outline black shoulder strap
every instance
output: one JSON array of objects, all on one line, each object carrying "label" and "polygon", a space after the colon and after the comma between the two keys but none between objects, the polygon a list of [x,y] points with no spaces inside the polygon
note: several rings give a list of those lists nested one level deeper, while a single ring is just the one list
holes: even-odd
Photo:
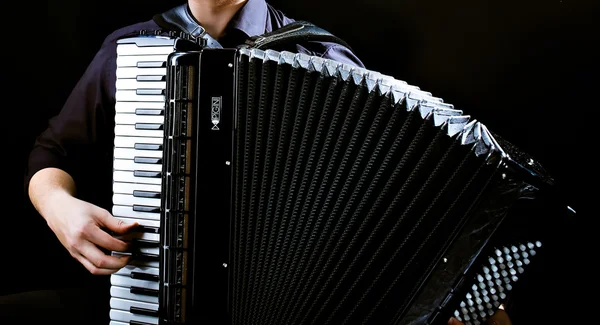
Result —
[{"label": "black shoulder strap", "polygon": [[165,29],[181,31],[195,38],[201,37],[207,40],[207,47],[216,48],[222,48],[221,44],[207,33],[205,29],[194,19],[187,4],[183,4],[160,14],[155,15],[153,19],[160,27]]},{"label": "black shoulder strap", "polygon": [[[260,35],[250,37],[246,42],[245,46],[260,49],[277,48],[292,44],[296,44],[304,42],[313,41],[333,42],[347,47],[351,52],[352,50],[348,44],[340,38],[321,28],[307,21],[295,21],[271,32]],[[162,28],[181,31],[195,38],[201,37],[207,39],[207,47],[212,47],[221,48],[222,46],[216,40],[206,33],[206,31],[193,17],[187,4],[183,4],[160,14],[154,15],[153,20]]]},{"label": "black shoulder strap", "polygon": [[345,46],[351,51],[352,51],[349,45],[344,40],[317,26],[307,21],[295,21],[271,32],[256,36],[251,37],[245,42],[248,47],[260,49],[277,48],[286,45],[312,41],[333,42]]}]

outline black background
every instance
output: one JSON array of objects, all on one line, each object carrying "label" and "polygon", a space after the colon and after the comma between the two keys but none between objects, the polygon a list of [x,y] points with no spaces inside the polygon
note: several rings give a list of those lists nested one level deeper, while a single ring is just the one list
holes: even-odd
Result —
[{"label": "black background", "polygon": [[[578,213],[580,228],[575,238],[582,239],[591,224],[591,218],[582,213],[587,202],[593,202],[597,189],[592,178],[595,174],[595,116],[599,108],[597,84],[598,36],[597,13],[600,6],[591,1],[572,1],[512,0],[504,1],[380,0],[362,1],[320,0],[288,1],[278,0],[269,2],[293,18],[311,21],[348,41],[367,67],[419,86],[470,114],[538,160],[564,189],[565,198]],[[18,132],[12,134],[10,143],[17,147],[5,161],[13,163],[7,170],[21,184],[20,175],[25,173],[27,154],[36,136],[44,129],[47,119],[56,114],[107,34],[122,26],[149,19],[152,15],[177,5],[183,1],[131,0],[108,1],[49,1],[42,7],[14,9],[15,15],[5,14],[6,24],[22,32],[5,46],[3,56],[9,55],[4,71],[19,72],[11,85],[19,95],[7,93],[6,97],[26,99],[10,109],[25,123],[17,124]],[[4,234],[2,244],[6,252],[2,269],[10,280],[2,282],[0,293],[57,285],[70,273],[64,265],[72,262],[42,221],[32,209],[25,195],[21,196],[22,185],[7,189],[11,195],[5,197],[8,209],[1,228]],[[580,312],[576,303],[581,285],[589,283],[586,278],[568,279],[561,270],[562,278],[551,279],[539,288],[542,297],[556,305],[533,309],[534,314],[553,311],[563,318]],[[572,259],[556,263],[556,267],[565,270],[581,264]],[[580,271],[570,271],[565,275],[574,275]]]}]

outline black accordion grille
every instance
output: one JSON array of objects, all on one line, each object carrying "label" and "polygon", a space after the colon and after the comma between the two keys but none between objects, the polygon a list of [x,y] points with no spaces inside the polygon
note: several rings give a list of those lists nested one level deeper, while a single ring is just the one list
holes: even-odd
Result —
[{"label": "black accordion grille", "polygon": [[317,58],[283,52],[242,51],[237,64],[237,112],[233,194],[231,294],[232,324],[389,324],[400,318],[451,240],[456,234],[501,162],[503,154],[483,125],[423,92],[413,89],[420,97],[412,97],[391,79]]},{"label": "black accordion grille", "polygon": [[193,242],[189,230],[194,228],[194,218],[189,217],[194,205],[194,192],[192,180],[192,165],[195,163],[191,154],[194,145],[193,138],[194,103],[197,99],[196,82],[198,53],[179,53],[171,58],[168,66],[169,86],[167,90],[167,100],[165,112],[166,136],[164,140],[165,152],[164,158],[162,191],[163,195],[162,206],[160,246],[163,248],[160,255],[161,264],[166,267],[161,268],[160,283],[163,288],[160,290],[161,318],[174,322],[185,322],[191,299],[191,278],[189,273],[192,268],[192,260],[189,252]]}]

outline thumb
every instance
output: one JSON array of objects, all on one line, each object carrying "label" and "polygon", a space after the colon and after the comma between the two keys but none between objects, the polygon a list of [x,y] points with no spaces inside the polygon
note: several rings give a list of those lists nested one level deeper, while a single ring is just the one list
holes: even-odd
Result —
[{"label": "thumb", "polygon": [[505,310],[501,309],[498,309],[494,314],[493,316],[488,319],[487,324],[490,325],[512,325],[512,323],[508,315]]},{"label": "thumb", "polygon": [[137,222],[131,223],[126,222],[120,219],[118,219],[111,215],[107,210],[101,209],[96,215],[97,221],[100,225],[118,234],[125,234],[140,225]]},{"label": "thumb", "polygon": [[464,325],[464,324],[454,317],[451,317],[448,322],[447,324],[450,325]]}]

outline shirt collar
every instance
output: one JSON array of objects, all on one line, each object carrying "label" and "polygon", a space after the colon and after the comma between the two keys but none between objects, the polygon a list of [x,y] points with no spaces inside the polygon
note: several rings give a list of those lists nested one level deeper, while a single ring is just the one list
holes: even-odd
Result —
[{"label": "shirt collar", "polygon": [[265,0],[248,0],[240,10],[236,13],[230,22],[229,27],[235,29],[239,30],[246,34],[247,37],[260,35],[266,32],[267,19],[268,9]]}]

